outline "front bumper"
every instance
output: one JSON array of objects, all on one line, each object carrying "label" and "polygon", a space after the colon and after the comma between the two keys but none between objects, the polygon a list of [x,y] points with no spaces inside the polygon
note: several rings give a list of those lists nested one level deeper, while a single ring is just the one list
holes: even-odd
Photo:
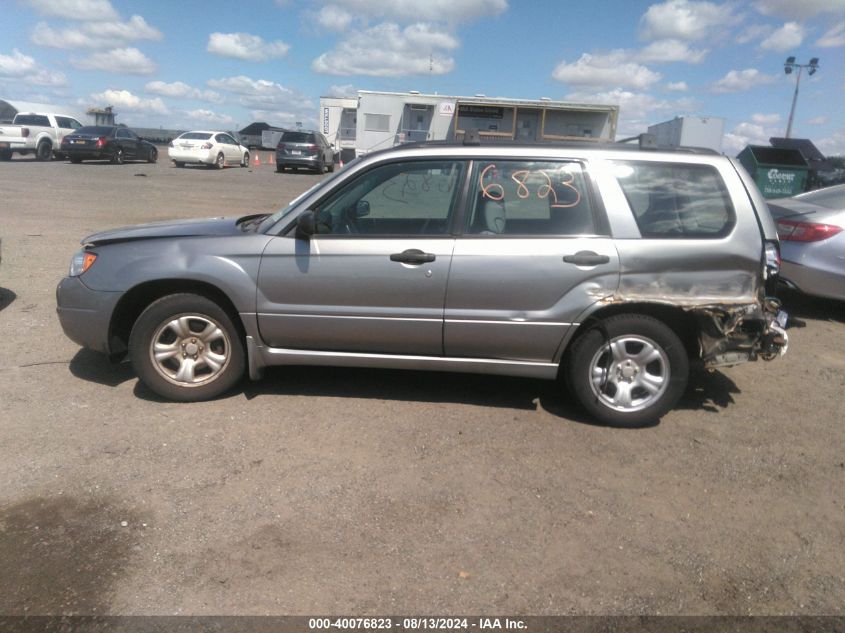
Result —
[{"label": "front bumper", "polygon": [[92,290],[83,283],[80,277],[67,277],[59,283],[56,292],[58,317],[64,333],[72,340],[83,347],[109,354],[111,351],[109,338],[111,317],[124,292],[109,292]]}]

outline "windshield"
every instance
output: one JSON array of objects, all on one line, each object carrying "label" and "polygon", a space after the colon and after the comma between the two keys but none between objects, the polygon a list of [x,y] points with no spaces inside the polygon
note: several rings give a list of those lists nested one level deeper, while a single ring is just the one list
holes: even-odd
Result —
[{"label": "windshield", "polygon": [[258,229],[258,233],[266,231],[296,207],[303,200],[308,197],[318,189],[330,183],[341,175],[345,173],[348,168],[358,162],[361,158],[356,158],[346,164],[346,169],[340,171],[336,171],[328,177],[314,185],[291,201],[283,208],[264,219]]}]

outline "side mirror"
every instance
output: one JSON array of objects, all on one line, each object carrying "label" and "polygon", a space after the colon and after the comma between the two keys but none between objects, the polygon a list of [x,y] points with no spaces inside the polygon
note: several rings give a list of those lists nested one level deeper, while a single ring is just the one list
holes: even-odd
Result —
[{"label": "side mirror", "polygon": [[298,216],[295,234],[296,239],[309,240],[316,232],[316,226],[315,215],[313,211],[308,211]]},{"label": "side mirror", "polygon": [[364,200],[360,200],[356,203],[355,212],[356,218],[362,218],[368,216],[370,213],[370,203]]}]

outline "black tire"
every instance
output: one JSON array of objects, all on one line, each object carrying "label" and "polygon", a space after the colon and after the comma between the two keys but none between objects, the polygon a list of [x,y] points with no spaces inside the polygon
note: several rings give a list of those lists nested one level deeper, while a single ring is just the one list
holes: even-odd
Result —
[{"label": "black tire", "polygon": [[49,141],[44,140],[44,141],[39,142],[36,148],[36,160],[44,162],[53,160],[52,145]]},{"label": "black tire", "polygon": [[[674,406],[686,389],[689,373],[689,358],[685,347],[675,332],[661,321],[649,316],[637,314],[624,314],[607,318],[591,328],[578,338],[568,352],[565,362],[565,378],[571,393],[592,417],[610,426],[635,428],[655,423]],[[614,343],[615,354],[608,351],[607,338]],[[594,369],[607,371],[593,378]]]},{"label": "black tire", "polygon": [[111,158],[111,162],[116,165],[120,165],[124,164],[124,155],[122,149],[117,149]]},{"label": "black tire", "polygon": [[276,172],[279,173],[283,173],[287,170],[286,169],[285,167],[281,165],[277,165],[276,168]]},{"label": "black tire", "polygon": [[217,155],[214,165],[215,169],[224,169],[225,165],[225,157],[223,153],[222,152]]},{"label": "black tire", "polygon": [[316,172],[321,175],[325,173],[326,171],[326,165],[324,159],[321,159],[321,160],[316,169]]},{"label": "black tire", "polygon": [[12,158],[12,152],[4,151],[0,153],[0,161],[10,161]]},{"label": "black tire", "polygon": [[150,148],[148,153],[147,160],[148,163],[156,163],[157,161],[157,149],[155,148]]},{"label": "black tire", "polygon": [[[195,294],[182,293],[165,296],[150,304],[137,319],[130,334],[128,349],[129,358],[141,381],[158,395],[174,401],[191,402],[212,399],[228,391],[240,381],[244,374],[246,365],[243,339],[231,316],[217,304],[209,299]],[[166,358],[153,359],[153,347],[157,343],[170,353]],[[220,333],[205,340],[202,335],[212,325],[219,329]],[[205,361],[206,356],[210,362],[218,364],[217,369]]]},{"label": "black tire", "polygon": [[78,164],[82,162],[82,159],[79,157],[75,156],[71,156],[69,159],[71,163],[76,164]]},{"label": "black tire", "polygon": [[185,163],[180,161],[174,161],[175,167],[179,168],[183,168],[185,167]]},{"label": "black tire", "polygon": [[240,166],[244,168],[248,167],[250,163],[250,156],[249,152],[245,152],[243,156],[243,159]]},{"label": "black tire", "polygon": [[333,173],[335,170],[335,163],[333,162],[328,165],[328,169],[326,170],[330,173]]}]

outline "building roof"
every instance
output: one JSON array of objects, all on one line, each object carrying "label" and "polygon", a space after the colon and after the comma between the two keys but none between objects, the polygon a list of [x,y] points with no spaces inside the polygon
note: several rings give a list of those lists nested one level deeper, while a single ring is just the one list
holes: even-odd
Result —
[{"label": "building roof", "polygon": [[75,109],[56,105],[22,101],[9,99],[0,99],[0,120],[11,120],[18,112],[32,112],[58,114],[75,118],[84,123],[86,120],[83,113]]},{"label": "building roof", "polygon": [[238,133],[244,135],[260,135],[264,130],[284,131],[283,128],[272,126],[265,122],[254,122],[239,131]]}]

